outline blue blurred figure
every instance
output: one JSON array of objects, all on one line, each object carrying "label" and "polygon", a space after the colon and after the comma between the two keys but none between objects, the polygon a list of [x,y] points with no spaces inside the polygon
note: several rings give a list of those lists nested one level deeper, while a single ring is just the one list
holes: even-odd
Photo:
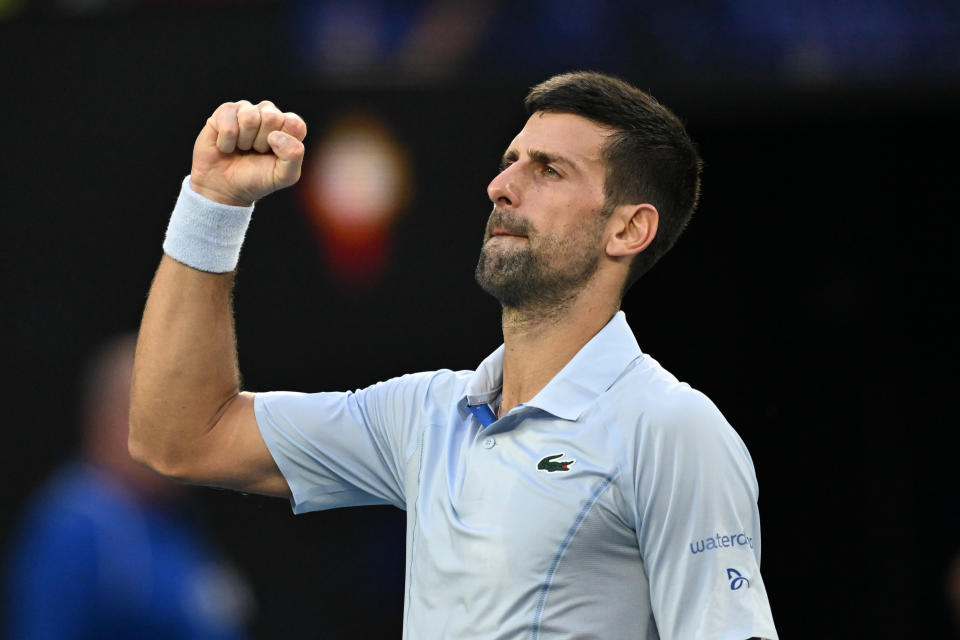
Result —
[{"label": "blue blurred figure", "polygon": [[194,524],[177,504],[183,489],[132,462],[127,452],[129,392],[135,342],[131,335],[109,342],[91,361],[83,383],[82,400],[83,451],[79,459],[60,468],[32,501],[13,540],[6,583],[7,638],[14,640],[137,638],[144,639],[240,640],[247,637],[243,622],[252,602],[247,586],[203,543]]}]

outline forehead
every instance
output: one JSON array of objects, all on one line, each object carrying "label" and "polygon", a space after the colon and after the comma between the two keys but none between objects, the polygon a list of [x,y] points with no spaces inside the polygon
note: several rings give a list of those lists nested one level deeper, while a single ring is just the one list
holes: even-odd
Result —
[{"label": "forehead", "polygon": [[604,143],[613,130],[581,116],[565,113],[541,112],[531,115],[524,127],[509,145],[508,151],[515,151],[521,154],[529,150],[533,150],[560,155],[584,166],[585,169],[596,168],[602,169],[601,151]]}]

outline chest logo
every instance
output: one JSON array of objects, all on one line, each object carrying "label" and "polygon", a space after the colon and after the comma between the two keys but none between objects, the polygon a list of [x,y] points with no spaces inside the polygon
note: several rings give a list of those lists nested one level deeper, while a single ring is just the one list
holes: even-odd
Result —
[{"label": "chest logo", "polygon": [[569,466],[575,464],[576,460],[556,460],[557,458],[561,458],[565,455],[563,453],[547,456],[540,460],[537,467],[538,470],[550,472],[563,471],[570,471]]}]

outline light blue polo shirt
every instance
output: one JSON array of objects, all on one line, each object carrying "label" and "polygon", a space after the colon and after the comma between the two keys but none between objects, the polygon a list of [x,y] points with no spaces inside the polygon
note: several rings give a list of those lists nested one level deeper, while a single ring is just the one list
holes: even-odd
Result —
[{"label": "light blue polo shirt", "polygon": [[495,420],[502,383],[503,346],[486,358],[475,372],[443,370],[402,376],[352,393],[260,393],[255,398],[256,417],[264,439],[292,491],[295,513],[362,504],[392,504],[407,511],[407,560],[404,637],[411,639],[712,639],[777,638],[760,570],[760,528],[755,471],[745,445],[710,400],[642,353],[621,311],[530,401]]}]

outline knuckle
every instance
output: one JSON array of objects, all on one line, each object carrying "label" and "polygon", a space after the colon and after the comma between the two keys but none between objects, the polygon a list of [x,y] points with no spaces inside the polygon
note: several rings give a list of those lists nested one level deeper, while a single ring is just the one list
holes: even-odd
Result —
[{"label": "knuckle", "polygon": [[259,124],[259,119],[255,117],[245,116],[238,119],[239,126],[241,130],[255,129]]},{"label": "knuckle", "polygon": [[224,102],[213,112],[213,117],[220,119],[233,117],[237,112],[239,108],[239,103],[233,102]]},{"label": "knuckle", "polygon": [[245,108],[240,109],[237,115],[237,118],[241,125],[254,125],[260,123],[260,113],[254,108]]},{"label": "knuckle", "polygon": [[263,111],[261,114],[261,120],[263,124],[271,128],[279,128],[284,122],[283,114],[277,111]]}]

